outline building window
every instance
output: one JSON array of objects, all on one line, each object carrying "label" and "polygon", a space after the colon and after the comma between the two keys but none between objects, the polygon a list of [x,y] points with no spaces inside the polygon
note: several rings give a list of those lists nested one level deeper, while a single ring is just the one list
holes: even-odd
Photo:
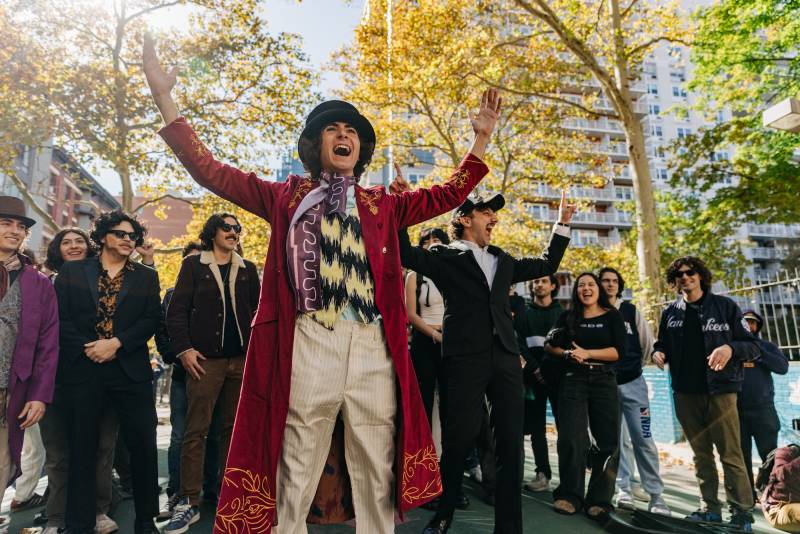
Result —
[{"label": "building window", "polygon": [[659,85],[650,83],[651,84],[647,84],[647,93],[653,95],[657,95],[659,94],[658,90],[658,86]]},{"label": "building window", "polygon": [[657,177],[659,180],[666,181],[669,179],[669,174],[667,169],[665,168],[658,168],[657,171]]},{"label": "building window", "polygon": [[650,132],[651,136],[658,137],[663,137],[663,129],[661,125],[651,125],[650,128]]},{"label": "building window", "polygon": [[532,204],[527,207],[529,212],[536,220],[547,220],[549,213],[549,206],[546,204]]},{"label": "building window", "polygon": [[691,135],[692,133],[691,129],[689,128],[678,127],[677,130],[677,134],[678,138],[683,139]]},{"label": "building window", "polygon": [[648,107],[648,111],[649,115],[653,116],[657,116],[661,114],[660,106],[657,104],[649,104]]},{"label": "building window", "polygon": [[682,87],[678,86],[672,86],[672,93],[673,97],[678,98],[683,98],[683,99],[687,98],[688,94],[686,90]]}]

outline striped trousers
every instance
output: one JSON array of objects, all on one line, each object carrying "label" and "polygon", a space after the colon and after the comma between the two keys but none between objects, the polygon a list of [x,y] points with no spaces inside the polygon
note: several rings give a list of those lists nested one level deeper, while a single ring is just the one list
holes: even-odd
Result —
[{"label": "striped trousers", "polygon": [[389,534],[394,532],[394,509],[393,496],[394,480],[396,393],[395,374],[381,325],[338,320],[332,332],[305,315],[299,315],[296,322],[294,339],[290,398],[278,475],[277,500],[278,523],[272,531],[278,534],[307,534],[305,521],[326,461],[337,416],[341,413],[344,422],[345,456],[352,485],[357,534]]}]

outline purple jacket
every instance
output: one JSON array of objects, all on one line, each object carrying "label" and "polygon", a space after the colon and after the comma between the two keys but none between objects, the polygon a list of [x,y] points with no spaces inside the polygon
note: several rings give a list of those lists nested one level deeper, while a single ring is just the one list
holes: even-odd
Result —
[{"label": "purple jacket", "polygon": [[59,322],[56,295],[52,284],[47,277],[33,268],[27,258],[23,258],[24,266],[17,280],[20,284],[22,306],[18,334],[12,360],[9,382],[8,406],[6,415],[9,427],[9,445],[12,459],[19,473],[20,461],[24,432],[20,427],[19,415],[27,401],[41,401],[48,404],[52,401],[58,359],[59,337]]}]

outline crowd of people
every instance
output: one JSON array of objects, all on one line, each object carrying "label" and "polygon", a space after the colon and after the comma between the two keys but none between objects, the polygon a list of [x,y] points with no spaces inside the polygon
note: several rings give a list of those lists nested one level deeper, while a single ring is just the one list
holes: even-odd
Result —
[{"label": "crowd of people", "polygon": [[[160,67],[152,40],[145,39],[144,68],[153,97],[166,125],[159,133],[197,184],[271,223],[270,243],[262,275],[241,253],[242,224],[231,212],[209,216],[195,243],[187,243],[175,285],[163,294],[145,229],[135,216],[117,210],[97,216],[90,232],[66,227],[49,243],[45,275],[22,253],[33,220],[18,197],[0,198],[0,483],[17,481],[12,511],[47,504],[39,518],[48,534],[107,534],[120,528],[108,514],[115,494],[113,472],[134,500],[134,533],[182,534],[200,519],[200,500],[216,501],[215,532],[306,533],[308,524],[355,520],[357,534],[394,533],[395,517],[421,505],[435,512],[422,533],[442,534],[451,529],[457,510],[471,506],[461,487],[465,469],[480,479],[495,513],[495,533],[523,532],[522,491],[552,492],[555,512],[606,521],[614,507],[632,508],[643,492],[651,513],[668,515],[642,366],[668,367],[677,417],[693,451],[702,505],[688,520],[722,522],[714,448],[722,461],[730,524],[751,531],[755,498],[760,498],[767,521],[785,530],[798,529],[796,448],[777,449],[778,425],[771,374],[789,370],[785,355],[757,336],[764,318],[711,291],[712,275],[700,258],[685,256],[672,261],[664,276],[678,297],[663,310],[656,337],[640,309],[622,298],[626,282],[612,265],[576,275],[565,308],[557,302],[559,264],[569,245],[574,207],[563,194],[556,222],[542,256],[518,259],[490,243],[506,200],[501,194],[472,191],[489,170],[483,159],[503,105],[497,90],[487,90],[470,120],[475,139],[460,165],[442,185],[412,190],[399,172],[389,190],[358,185],[377,143],[370,121],[348,102],[326,101],[310,111],[297,148],[307,173],[277,184],[218,162],[178,111],[171,94],[177,78]],[[153,336],[162,361],[172,366],[167,489],[160,510],[151,342]],[[548,403],[557,428],[558,485],[553,489],[547,438]],[[449,211],[449,228],[425,230],[414,247],[406,229]],[[536,467],[529,481],[524,483],[524,435],[529,435]],[[752,479],[751,437],[770,474]],[[437,395],[441,434],[441,464],[432,435]],[[43,467],[49,479],[46,496],[33,493]],[[529,300],[515,293],[520,284],[528,284]],[[641,489],[631,483],[638,468]]]}]

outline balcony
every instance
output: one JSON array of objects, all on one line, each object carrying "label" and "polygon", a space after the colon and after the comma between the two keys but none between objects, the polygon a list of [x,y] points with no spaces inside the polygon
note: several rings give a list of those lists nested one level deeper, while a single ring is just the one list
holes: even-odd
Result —
[{"label": "balcony", "polygon": [[[633,197],[632,188],[628,187],[608,187],[600,188],[581,186],[570,186],[568,196],[573,199],[611,202],[621,200],[631,200]],[[561,191],[548,185],[539,183],[535,190],[535,194],[543,198],[560,199]]]},{"label": "balcony", "polygon": [[[594,212],[578,211],[572,218],[573,224],[587,227],[631,227],[633,223],[631,213],[627,212]],[[532,212],[533,217],[537,220],[553,223],[558,219],[558,210],[539,210]]]},{"label": "balcony", "polygon": [[787,250],[783,248],[769,247],[753,247],[745,250],[745,255],[748,259],[755,260],[783,260],[787,255]]},{"label": "balcony", "polygon": [[596,120],[591,120],[579,118],[572,118],[564,120],[563,124],[564,128],[586,132],[609,133],[611,134],[624,135],[624,131],[620,123],[617,121],[604,118]]},{"label": "balcony", "polygon": [[616,157],[621,157],[628,158],[628,153],[626,143],[618,143],[610,142],[606,143],[590,144],[587,148],[590,153],[597,153],[604,154]]},{"label": "balcony", "polygon": [[800,224],[789,224],[785,225],[781,224],[747,224],[746,228],[748,235],[755,236],[793,238],[800,238]]},{"label": "balcony", "polygon": [[620,240],[616,238],[605,236],[584,237],[576,236],[571,239],[569,246],[579,248],[590,246],[599,246],[603,248],[610,248],[620,243]]}]

